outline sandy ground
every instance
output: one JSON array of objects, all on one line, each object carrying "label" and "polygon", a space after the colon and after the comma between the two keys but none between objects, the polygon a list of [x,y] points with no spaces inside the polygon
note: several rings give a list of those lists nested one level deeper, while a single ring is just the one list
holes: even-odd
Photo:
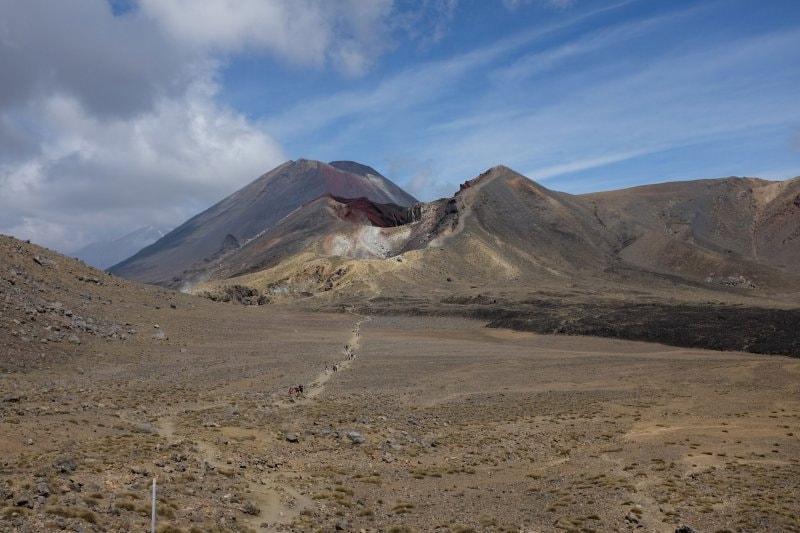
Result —
[{"label": "sandy ground", "polygon": [[[698,531],[800,531],[800,360],[783,357],[674,348],[661,345],[585,337],[545,336],[483,327],[483,323],[458,318],[368,317],[351,314],[304,313],[278,306],[246,307],[184,298],[175,309],[142,309],[136,327],[142,330],[157,323],[169,338],[156,342],[146,332],[125,343],[89,338],[65,358],[2,374],[0,385],[0,531],[144,531],[149,525],[149,489],[152,477],[158,478],[160,531],[310,531],[316,530],[415,531],[672,531],[686,524]],[[288,387],[304,384],[304,395],[289,398]]]}]

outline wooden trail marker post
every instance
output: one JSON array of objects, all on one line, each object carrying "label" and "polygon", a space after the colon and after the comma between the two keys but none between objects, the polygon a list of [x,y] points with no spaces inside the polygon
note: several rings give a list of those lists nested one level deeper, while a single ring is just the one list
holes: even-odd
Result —
[{"label": "wooden trail marker post", "polygon": [[151,515],[151,533],[156,533],[156,478],[153,478],[152,487],[152,494]]}]

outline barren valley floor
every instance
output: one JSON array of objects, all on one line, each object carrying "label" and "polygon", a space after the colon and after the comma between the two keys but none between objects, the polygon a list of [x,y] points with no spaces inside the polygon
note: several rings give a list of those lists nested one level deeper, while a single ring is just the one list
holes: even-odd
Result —
[{"label": "barren valley floor", "polygon": [[[246,307],[181,297],[175,310],[143,306],[136,327],[146,333],[123,343],[88,337],[69,357],[8,369],[0,381],[0,530],[144,531],[149,525],[150,478],[158,478],[160,531],[312,531],[317,530],[414,531],[672,531],[687,525],[698,531],[799,531],[797,498],[800,493],[800,360],[785,357],[676,348],[662,345],[587,337],[552,336],[485,328],[483,322],[457,318],[366,316],[301,312],[286,306]],[[152,340],[147,329],[157,323],[169,339]],[[305,395],[290,399],[287,388],[303,383]]]}]

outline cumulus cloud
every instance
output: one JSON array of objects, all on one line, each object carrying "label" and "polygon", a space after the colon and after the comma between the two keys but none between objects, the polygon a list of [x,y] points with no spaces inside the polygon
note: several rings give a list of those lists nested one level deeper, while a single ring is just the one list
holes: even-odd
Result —
[{"label": "cumulus cloud", "polygon": [[[0,109],[0,230],[64,251],[75,249],[94,239],[117,236],[145,224],[171,227],[286,159],[281,147],[266,128],[219,102],[216,75],[222,65],[236,53],[268,54],[300,68],[328,68],[354,77],[372,68],[377,58],[392,47],[392,34],[407,29],[399,22],[414,10],[401,10],[390,0],[208,0],[202,3],[188,0],[139,0],[116,14],[105,0],[62,2],[0,0],[0,69],[3,73]],[[452,0],[429,0],[449,4]]]},{"label": "cumulus cloud", "polygon": [[392,0],[348,0],[337,2],[318,0],[208,0],[199,5],[195,0],[141,0],[140,6],[142,13],[184,45],[216,52],[239,52],[245,50],[267,51],[293,62],[319,66],[330,62],[350,74],[361,74],[371,65],[372,61],[386,49],[387,19],[393,8]]},{"label": "cumulus cloud", "polygon": [[144,223],[172,225],[286,158],[270,136],[236,112],[216,102],[214,76],[217,64],[213,57],[178,42],[138,11],[116,17],[107,3],[98,0],[64,3],[32,0],[24,2],[0,1],[0,69],[4,73],[0,104],[0,230],[65,251],[78,247],[95,238],[118,235]]},{"label": "cumulus cloud", "polygon": [[3,88],[0,92],[0,109],[21,105],[53,93],[70,94],[92,113],[107,115],[128,115],[148,109],[159,96],[180,93],[186,80],[188,65],[194,64],[195,56],[188,49],[176,47],[149,22],[137,16],[114,17],[109,6],[99,0],[76,2],[57,2],[0,0],[0,64],[3,74]]},{"label": "cumulus cloud", "polygon": [[[74,97],[55,95],[41,100],[33,120],[48,133],[35,156],[0,167],[0,187],[4,192],[0,201],[0,211],[24,222],[11,225],[12,232],[61,249],[73,249],[103,230],[116,234],[139,223],[175,224],[199,207],[206,205],[239,187],[285,158],[276,142],[237,113],[214,103],[215,86],[207,82],[196,82],[178,99],[161,99],[147,112],[128,119],[104,119],[91,114]],[[62,226],[67,235],[53,229]]]}]

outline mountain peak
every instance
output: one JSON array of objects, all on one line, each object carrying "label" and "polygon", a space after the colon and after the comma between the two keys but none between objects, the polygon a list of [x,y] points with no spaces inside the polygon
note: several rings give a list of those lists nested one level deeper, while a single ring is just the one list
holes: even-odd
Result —
[{"label": "mountain peak", "polygon": [[507,166],[502,164],[498,164],[489,168],[487,172],[502,173],[509,173],[520,174],[513,169]]},{"label": "mountain peak", "polygon": [[378,171],[371,167],[354,161],[344,160],[340,161],[332,161],[327,164],[341,170],[362,176],[374,175],[377,176],[383,176]]},{"label": "mountain peak", "polygon": [[203,264],[225,246],[226,235],[233,235],[243,243],[271,228],[299,207],[326,193],[339,198],[366,198],[377,204],[396,204],[402,207],[409,207],[418,201],[372,168],[352,161],[338,161],[331,164],[311,159],[297,159],[282,164],[188,221],[150,246],[112,268],[113,273],[136,280],[167,285],[178,285],[184,273]]},{"label": "mountain peak", "polygon": [[479,185],[485,185],[500,178],[504,183],[509,183],[512,181],[518,181],[522,180],[530,185],[543,190],[546,189],[529,178],[505,165],[496,165],[489,168],[474,178],[463,183],[460,186],[459,192],[463,191],[472,187]]},{"label": "mountain peak", "polygon": [[491,167],[484,171],[476,178],[472,181],[481,181],[498,177],[525,177],[524,175],[505,165],[500,164]]},{"label": "mountain peak", "polygon": [[[316,169],[325,164],[324,162],[317,160],[303,158],[299,158],[295,160],[288,162],[292,168],[309,169]],[[280,168],[282,165],[276,168]]]}]

